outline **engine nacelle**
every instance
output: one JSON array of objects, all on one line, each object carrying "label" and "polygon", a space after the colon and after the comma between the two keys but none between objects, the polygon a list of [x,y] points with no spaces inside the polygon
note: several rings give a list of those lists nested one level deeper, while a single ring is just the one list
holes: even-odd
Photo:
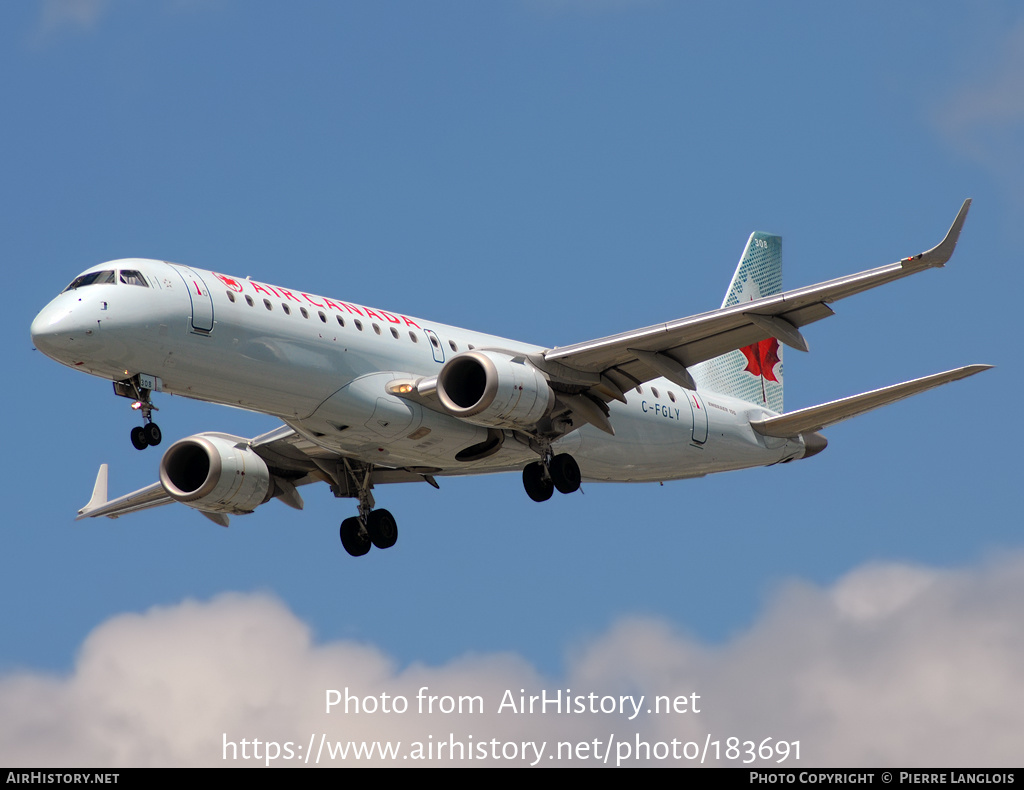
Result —
[{"label": "engine nacelle", "polygon": [[170,446],[161,460],[159,474],[162,487],[174,499],[198,510],[235,514],[249,513],[270,499],[275,489],[273,479],[265,462],[248,447],[247,440],[223,434],[204,433],[181,439]]},{"label": "engine nacelle", "polygon": [[437,377],[437,394],[445,410],[451,415],[475,424],[503,428],[530,428],[551,412],[556,398],[545,377],[535,368],[519,358],[499,352],[474,350],[458,354],[445,364]]}]

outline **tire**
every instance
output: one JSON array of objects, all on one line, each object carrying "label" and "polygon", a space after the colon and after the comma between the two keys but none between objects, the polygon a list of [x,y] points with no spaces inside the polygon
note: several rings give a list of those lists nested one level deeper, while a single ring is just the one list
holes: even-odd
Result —
[{"label": "tire", "polygon": [[149,445],[145,430],[142,426],[137,426],[131,429],[130,436],[132,445],[138,450],[145,450]]},{"label": "tire", "polygon": [[155,446],[159,445],[162,439],[162,432],[157,424],[151,422],[144,426],[143,430],[145,438],[150,446]]},{"label": "tire", "polygon": [[367,530],[371,543],[379,549],[385,549],[394,546],[398,538],[398,531],[396,521],[390,512],[384,509],[371,511],[367,520]]},{"label": "tire", "polygon": [[524,487],[529,497],[536,502],[542,502],[551,498],[554,488],[553,482],[544,476],[544,469],[542,464],[537,461],[526,466],[523,471],[523,479]]},{"label": "tire", "polygon": [[580,489],[581,479],[581,474],[578,464],[571,455],[563,453],[555,456],[552,460],[550,466],[551,476],[555,487],[561,494],[570,494]]},{"label": "tire", "polygon": [[363,530],[358,518],[353,517],[344,520],[340,526],[340,539],[345,550],[352,556],[364,556],[370,549],[372,544],[369,537]]}]

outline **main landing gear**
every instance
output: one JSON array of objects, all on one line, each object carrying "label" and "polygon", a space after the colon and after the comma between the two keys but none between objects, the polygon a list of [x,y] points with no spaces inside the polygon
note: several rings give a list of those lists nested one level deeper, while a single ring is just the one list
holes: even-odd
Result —
[{"label": "main landing gear", "polygon": [[397,524],[391,513],[384,509],[370,511],[365,520],[359,516],[346,519],[340,525],[340,537],[343,547],[351,556],[362,556],[369,552],[372,545],[380,549],[391,548],[397,541],[398,535]]},{"label": "main landing gear", "polygon": [[398,538],[398,530],[396,520],[387,509],[373,509],[375,503],[370,489],[371,483],[372,465],[367,465],[361,475],[346,462],[345,467],[348,478],[356,490],[359,501],[359,515],[343,520],[340,526],[340,540],[345,550],[352,556],[362,556],[368,553],[371,547],[386,549],[394,546]]},{"label": "main landing gear", "polygon": [[549,448],[543,460],[528,464],[523,471],[523,479],[524,487],[529,497],[536,502],[542,502],[550,499],[555,489],[564,494],[569,494],[579,490],[581,482],[581,474],[578,464],[571,455],[564,453],[552,456]]}]

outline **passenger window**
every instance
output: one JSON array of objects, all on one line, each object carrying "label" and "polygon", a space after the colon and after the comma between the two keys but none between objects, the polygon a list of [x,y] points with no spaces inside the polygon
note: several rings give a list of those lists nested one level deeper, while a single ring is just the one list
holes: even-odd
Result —
[{"label": "passenger window", "polygon": [[228,298],[230,302],[234,303],[236,300],[233,292],[229,291],[226,291],[227,298]]},{"label": "passenger window", "polygon": [[399,339],[399,334],[398,330],[393,327],[392,326],[390,330],[392,335],[395,339]]},{"label": "passenger window", "polygon": [[676,397],[673,391],[668,391],[668,396],[669,398],[673,403],[676,402]]},{"label": "passenger window", "polygon": [[413,343],[418,343],[418,338],[417,334],[410,330],[409,335]]},{"label": "passenger window", "polygon": [[372,325],[374,330],[377,335],[381,335],[381,330],[378,324],[374,323]]},{"label": "passenger window", "polygon": [[284,312],[286,315],[290,315],[291,309],[290,311],[290,306],[286,303],[282,302],[282,308]]},{"label": "passenger window", "polygon": [[363,329],[362,323],[360,320],[356,319],[355,321],[354,319],[354,324],[357,329],[357,330],[362,331]]},{"label": "passenger window", "polygon": [[263,300],[265,306],[268,311],[272,311],[272,305],[268,298]]},{"label": "passenger window", "polygon": [[345,326],[345,322],[343,318],[341,316],[337,316],[336,319],[339,326],[343,327]]},{"label": "passenger window", "polygon": [[250,296],[246,295],[245,300],[246,298],[246,302],[250,307],[254,306],[254,302],[252,298]]},{"label": "passenger window", "polygon": [[322,323],[327,323],[327,319],[325,314],[321,311],[318,311],[318,314]]},{"label": "passenger window", "polygon": [[657,388],[652,387],[652,391],[653,397],[657,398],[661,398],[659,392]]},{"label": "passenger window", "polygon": [[454,353],[458,351],[458,347],[454,341],[449,340],[449,345],[451,349]]},{"label": "passenger window", "polygon": [[300,307],[300,312],[303,318],[304,318],[308,319],[309,317],[308,311],[304,307]]}]

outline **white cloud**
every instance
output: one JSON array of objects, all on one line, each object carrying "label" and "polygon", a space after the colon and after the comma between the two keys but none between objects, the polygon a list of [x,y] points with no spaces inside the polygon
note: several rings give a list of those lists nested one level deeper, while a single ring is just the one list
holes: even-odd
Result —
[{"label": "white cloud", "polygon": [[[310,741],[402,741],[402,754],[409,755],[415,740],[435,747],[450,738],[493,752],[492,739],[521,756],[524,742],[546,742],[542,765],[560,741],[584,744],[588,755],[616,737],[611,762],[637,743],[720,741],[723,756],[727,739],[800,741],[800,761],[788,766],[1004,766],[1020,764],[1019,732],[1024,731],[1024,675],[1019,668],[1024,649],[1024,557],[952,572],[894,564],[860,567],[827,590],[794,581],[781,590],[752,629],[721,646],[702,645],[659,620],[626,617],[590,643],[577,647],[562,678],[543,678],[523,658],[510,654],[468,655],[440,666],[399,666],[379,649],[354,642],[314,643],[308,627],[271,596],[234,594],[111,618],[89,635],[69,678],[26,672],[0,678],[0,762],[36,766],[221,766],[225,739],[253,754],[252,739],[287,743],[304,759]],[[521,688],[529,695],[542,692],[644,697],[645,712],[657,694],[675,698],[698,694],[700,713],[640,714],[632,720],[616,714],[496,713],[506,691],[518,702]],[[325,713],[325,690],[346,688],[359,698],[405,697],[410,709],[405,714]],[[417,714],[417,692],[424,686],[430,695],[483,698],[485,713]]]}]

